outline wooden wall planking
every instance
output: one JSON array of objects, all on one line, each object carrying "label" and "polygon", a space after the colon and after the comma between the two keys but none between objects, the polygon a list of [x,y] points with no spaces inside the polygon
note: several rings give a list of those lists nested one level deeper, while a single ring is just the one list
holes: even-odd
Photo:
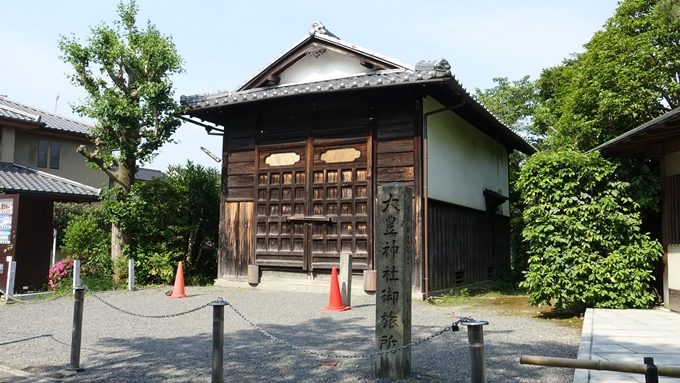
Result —
[{"label": "wooden wall planking", "polygon": [[248,264],[252,262],[252,257],[254,246],[254,226],[251,221],[254,211],[254,202],[248,201],[242,201],[238,202],[227,202],[223,204],[224,214],[220,229],[220,254],[218,267],[219,273],[218,278],[229,277],[243,277],[247,276],[248,268]]},{"label": "wooden wall planking", "polygon": [[430,291],[440,291],[488,280],[509,269],[510,252],[509,247],[509,221],[507,217],[467,208],[429,199],[428,225],[430,287]]}]

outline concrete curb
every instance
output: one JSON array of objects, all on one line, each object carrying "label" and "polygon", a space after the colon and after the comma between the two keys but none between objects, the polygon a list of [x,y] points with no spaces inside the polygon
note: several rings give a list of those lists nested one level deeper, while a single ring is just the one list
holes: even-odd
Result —
[{"label": "concrete curb", "polygon": [[[592,308],[588,308],[585,313],[584,318],[581,337],[577,355],[577,359],[584,359],[591,360],[593,323],[594,309]],[[573,383],[588,383],[590,380],[590,370],[584,369],[575,369],[574,374]]]}]

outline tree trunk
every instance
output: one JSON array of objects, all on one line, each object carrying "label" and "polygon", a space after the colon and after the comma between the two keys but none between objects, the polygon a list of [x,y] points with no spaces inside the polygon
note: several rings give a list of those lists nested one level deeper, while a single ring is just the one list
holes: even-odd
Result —
[{"label": "tree trunk", "polygon": [[[125,251],[129,243],[129,237],[127,231],[122,227],[114,223],[111,228],[111,254],[113,270],[113,283],[119,283],[122,281],[127,269],[127,264],[121,264],[120,258],[125,255]],[[120,187],[122,192],[119,196],[122,201],[126,200],[129,195],[130,189],[134,181],[134,174],[136,161],[134,158],[121,162],[116,172],[116,176],[118,181],[116,187]]]},{"label": "tree trunk", "polygon": [[123,280],[124,272],[120,266],[121,261],[119,259],[124,256],[124,248],[128,243],[128,239],[124,232],[122,228],[115,224],[112,224],[111,229],[111,254],[113,270],[113,282],[117,284]]}]

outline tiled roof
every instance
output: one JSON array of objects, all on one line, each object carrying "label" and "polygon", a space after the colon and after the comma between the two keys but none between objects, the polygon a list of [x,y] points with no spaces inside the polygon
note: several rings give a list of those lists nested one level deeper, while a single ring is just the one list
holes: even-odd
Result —
[{"label": "tiled roof", "polygon": [[[309,33],[310,37],[304,39],[235,91],[224,91],[180,97],[181,104],[188,106],[190,116],[203,118],[201,111],[224,108],[232,105],[259,102],[264,100],[305,95],[317,95],[330,93],[403,86],[411,87],[432,84],[446,84],[448,96],[458,100],[462,97],[467,109],[483,120],[479,127],[491,136],[508,146],[528,154],[535,152],[533,147],[500,121],[460,84],[450,71],[451,66],[445,59],[418,62],[413,68],[388,57],[341,40],[327,30],[319,23],[314,23]],[[306,45],[312,44],[314,40],[330,43],[338,48],[368,57],[385,65],[380,69],[371,70],[343,78],[336,78],[312,82],[290,83],[267,86],[256,86],[268,83],[261,81],[268,72],[275,71],[278,67],[286,65],[286,57],[301,50]]]},{"label": "tiled roof", "polygon": [[28,193],[44,195],[51,195],[61,199],[79,199],[96,200],[101,190],[47,173],[24,166],[5,162],[0,162],[0,190],[5,193]]},{"label": "tiled roof", "polygon": [[11,100],[5,97],[0,96],[0,120],[3,119],[15,120],[21,122],[25,122],[41,126],[41,128],[46,129],[74,134],[85,135],[90,127],[86,124],[63,117],[28,105]]},{"label": "tiled roof", "polygon": [[163,176],[163,172],[159,170],[146,168],[138,168],[136,173],[135,175],[135,179],[140,180],[148,181]]},{"label": "tiled roof", "polygon": [[199,109],[231,104],[243,103],[267,99],[297,95],[334,92],[364,88],[373,88],[404,85],[410,85],[415,83],[435,81],[442,82],[452,78],[451,73],[447,71],[386,70],[343,78],[304,83],[252,89],[244,91],[225,91],[209,94],[203,94],[181,97],[181,103],[188,106],[192,109]]}]

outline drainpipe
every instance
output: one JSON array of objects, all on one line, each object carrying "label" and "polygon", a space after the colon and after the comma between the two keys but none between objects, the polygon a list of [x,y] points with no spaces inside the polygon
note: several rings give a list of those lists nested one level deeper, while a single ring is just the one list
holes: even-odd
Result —
[{"label": "drainpipe", "polygon": [[460,102],[460,103],[450,106],[437,109],[424,113],[423,114],[423,131],[422,135],[423,139],[423,189],[424,201],[423,205],[424,217],[424,236],[423,240],[424,244],[423,260],[424,266],[424,277],[423,279],[424,295],[425,300],[430,297],[429,281],[429,269],[428,220],[428,209],[429,187],[428,178],[429,164],[428,145],[427,141],[428,133],[428,117],[446,111],[452,111],[464,105],[465,101]]}]

